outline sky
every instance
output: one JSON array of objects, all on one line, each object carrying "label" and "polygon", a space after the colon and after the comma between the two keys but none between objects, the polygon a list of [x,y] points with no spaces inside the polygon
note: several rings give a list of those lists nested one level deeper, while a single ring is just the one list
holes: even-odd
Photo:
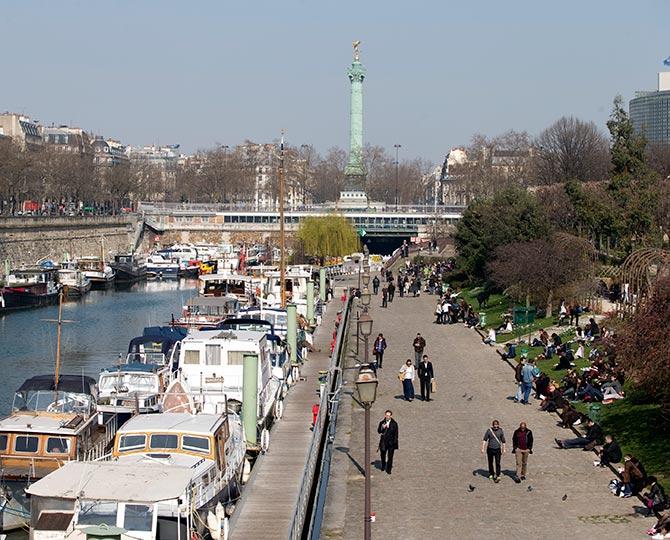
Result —
[{"label": "sky", "polygon": [[391,150],[401,143],[401,159],[420,157],[439,164],[450,148],[467,144],[475,132],[493,136],[513,128],[535,135],[561,116],[572,115],[604,127],[615,95],[630,99],[636,90],[654,90],[663,59],[670,56],[670,0],[562,0],[558,1],[496,0],[357,0],[234,0],[114,0],[106,3],[87,0],[0,0],[0,37],[3,49],[0,76],[0,111],[21,112],[45,124],[70,124],[130,144],[179,144],[186,153],[220,144],[233,146],[246,140],[273,142],[284,129],[290,145],[313,144],[319,152],[348,144],[349,86],[346,71],[352,60],[351,41],[361,39],[361,59],[368,72],[364,85],[364,140]]}]

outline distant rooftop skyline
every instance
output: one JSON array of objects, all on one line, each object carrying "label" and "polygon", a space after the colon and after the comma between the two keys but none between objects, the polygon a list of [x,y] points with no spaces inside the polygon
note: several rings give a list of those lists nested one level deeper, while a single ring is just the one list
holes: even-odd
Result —
[{"label": "distant rooftop skyline", "polygon": [[345,73],[352,60],[351,41],[361,39],[361,60],[368,71],[364,86],[364,141],[393,150],[394,143],[402,144],[401,158],[422,157],[438,164],[451,147],[466,145],[475,132],[494,136],[510,129],[525,130],[534,135],[565,114],[596,122],[603,130],[616,93],[628,101],[637,90],[652,89],[670,51],[667,35],[670,1],[566,0],[549,4],[520,0],[504,3],[488,0],[474,2],[414,1],[315,3],[303,0],[228,3],[204,0],[197,3],[149,0],[141,2],[122,0],[104,6],[83,1],[55,2],[27,0],[3,4],[0,32],[6,45],[0,87],[0,109],[23,113],[45,125],[71,124],[133,146],[179,144],[187,153],[221,144],[233,146],[248,139],[264,143],[278,138],[283,128],[291,145],[312,144],[322,153],[332,146],[348,147],[349,84]]}]

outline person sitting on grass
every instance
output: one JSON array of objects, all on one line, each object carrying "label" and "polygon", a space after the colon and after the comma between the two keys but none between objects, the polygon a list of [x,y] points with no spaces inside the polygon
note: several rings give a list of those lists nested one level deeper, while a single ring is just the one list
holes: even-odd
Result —
[{"label": "person sitting on grass", "polygon": [[626,454],[624,457],[624,468],[621,470],[623,482],[618,490],[616,494],[620,497],[627,498],[639,492],[644,483],[645,474],[639,465],[639,461],[634,458],[631,454]]},{"label": "person sitting on grass", "polygon": [[544,399],[548,392],[549,385],[550,383],[550,379],[548,375],[543,372],[538,376],[535,382],[536,387],[536,391],[535,398],[538,399]]},{"label": "person sitting on grass", "polygon": [[615,374],[611,374],[608,382],[603,383],[601,387],[603,394],[603,401],[612,400],[624,399],[624,391],[622,386]]},{"label": "person sitting on grass", "polygon": [[619,463],[622,458],[622,452],[618,443],[613,439],[612,435],[608,434],[605,437],[605,443],[598,453],[601,459],[593,461],[595,466],[606,467],[614,463]]},{"label": "person sitting on grass", "polygon": [[651,535],[652,540],[661,540],[665,538],[670,538],[670,512],[664,512],[659,518],[654,526],[650,528],[647,532],[648,535]]},{"label": "person sitting on grass", "polygon": [[558,348],[559,362],[554,366],[554,370],[560,370],[569,369],[574,367],[574,355],[571,348],[566,344],[562,345]]},{"label": "person sitting on grass", "polygon": [[654,476],[649,476],[647,480],[647,486],[649,487],[649,491],[643,494],[643,499],[647,509],[647,515],[651,515],[655,512],[659,512],[665,510],[668,506],[668,499],[662,486],[657,482],[657,478]]},{"label": "person sitting on grass", "polygon": [[489,345],[491,346],[495,346],[496,342],[496,331],[494,328],[490,328],[487,336],[483,341],[484,343]]},{"label": "person sitting on grass", "polygon": [[555,442],[559,448],[564,449],[581,448],[587,451],[587,447],[598,443],[596,442],[602,438],[602,428],[591,419],[587,420],[587,433],[583,436],[570,439],[564,439],[562,440],[555,438]]},{"label": "person sitting on grass", "polygon": [[513,325],[511,320],[510,317],[505,317],[503,324],[496,330],[501,333],[512,333],[513,331]]}]

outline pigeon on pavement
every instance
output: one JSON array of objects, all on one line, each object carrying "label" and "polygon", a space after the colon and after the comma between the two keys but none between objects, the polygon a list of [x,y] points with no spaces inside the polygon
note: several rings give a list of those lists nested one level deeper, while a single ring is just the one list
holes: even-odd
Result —
[{"label": "pigeon on pavement", "polygon": [[468,485],[468,490],[469,492],[473,492],[475,490],[475,486],[474,486],[471,484]]},{"label": "pigeon on pavement", "polygon": [[568,496],[569,495],[565,494],[563,495],[561,500],[564,501],[566,501],[568,497]]},{"label": "pigeon on pavement", "polygon": [[529,485],[527,489],[528,492],[531,492],[533,490],[532,486]]}]

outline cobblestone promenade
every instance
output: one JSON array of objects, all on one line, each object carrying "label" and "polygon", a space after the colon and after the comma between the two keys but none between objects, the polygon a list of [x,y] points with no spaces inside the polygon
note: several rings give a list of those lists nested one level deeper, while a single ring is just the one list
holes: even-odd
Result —
[{"label": "cobblestone promenade", "polygon": [[[608,483],[613,477],[612,471],[593,467],[594,453],[556,448],[554,439],[574,436],[571,431],[558,427],[556,415],[538,411],[536,399],[526,406],[511,401],[515,388],[513,370],[489,347],[482,344],[478,334],[460,324],[447,326],[433,324],[434,296],[424,295],[418,298],[395,298],[387,310],[379,307],[380,297],[372,297],[373,337],[383,332],[389,344],[381,371],[378,395],[371,417],[373,459],[378,466],[376,426],[389,407],[399,424],[399,447],[391,476],[373,467],[372,510],[377,515],[372,527],[373,538],[388,540],[397,539],[555,538],[612,539],[646,538],[644,531],[655,523],[653,518],[640,517],[634,510],[642,505],[637,498],[618,499],[609,492]],[[346,396],[339,419],[322,538],[363,538],[363,411]],[[495,484],[488,479],[486,459],[480,452],[481,438],[494,417],[500,420],[511,452],[512,433],[523,419],[534,433],[534,454],[530,456],[527,480],[516,485],[511,476],[515,472],[514,454],[503,455],[501,483]],[[431,402],[402,400],[402,390],[396,374],[404,359],[413,358],[412,341],[418,331],[427,341],[426,351],[434,365],[438,389]],[[356,370],[346,371],[348,394],[352,393]],[[418,380],[414,387],[419,395]],[[350,340],[355,350],[355,337]]]}]

